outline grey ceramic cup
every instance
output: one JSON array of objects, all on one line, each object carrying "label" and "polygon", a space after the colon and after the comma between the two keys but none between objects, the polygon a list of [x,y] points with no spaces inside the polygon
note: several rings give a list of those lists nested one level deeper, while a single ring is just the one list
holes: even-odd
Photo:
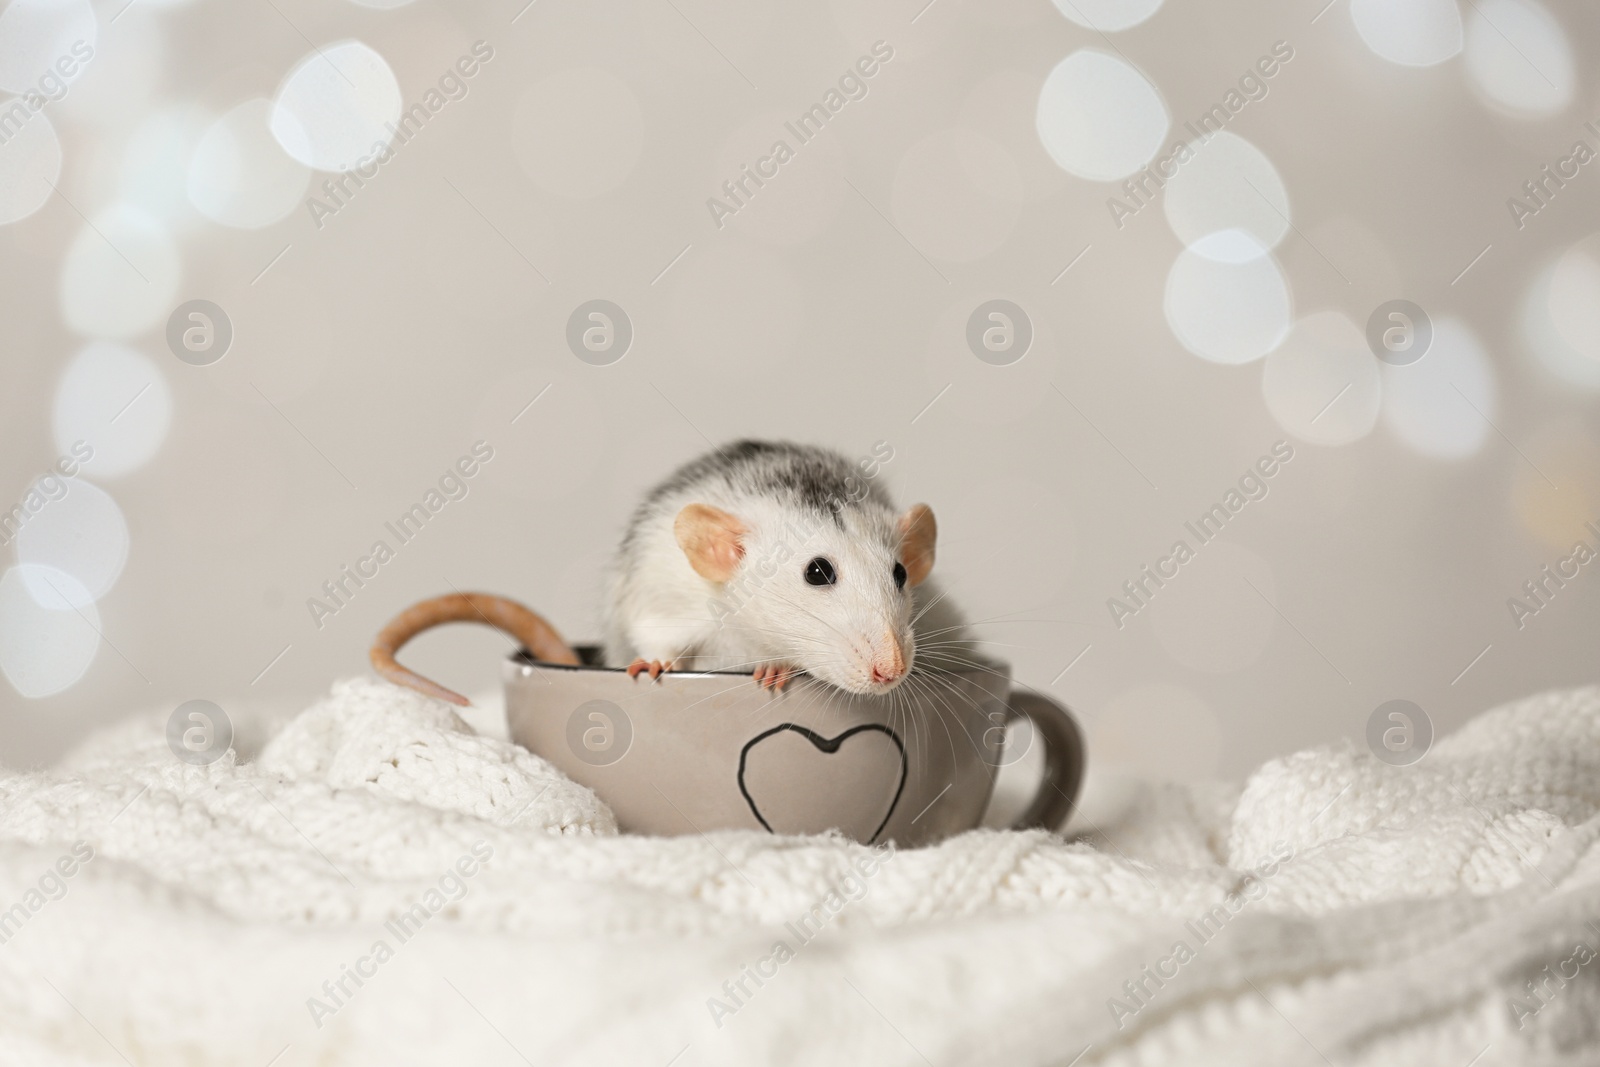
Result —
[{"label": "grey ceramic cup", "polygon": [[[623,832],[669,836],[734,828],[798,835],[835,829],[864,844],[890,840],[902,847],[920,846],[978,826],[992,794],[998,768],[1022,757],[1004,744],[1008,722],[1027,720],[1017,735],[1045,748],[1044,780],[1015,827],[1059,827],[1072,807],[1082,776],[1084,752],[1081,733],[1065,708],[1037,694],[1011,688],[1007,665],[954,671],[936,696],[915,694],[909,685],[881,697],[857,696],[801,675],[779,694],[764,690],[746,673],[667,672],[655,680],[616,669],[536,663],[524,652],[508,657],[503,670],[510,737],[594,791],[611,807]],[[594,649],[579,649],[587,664],[594,661]]]}]

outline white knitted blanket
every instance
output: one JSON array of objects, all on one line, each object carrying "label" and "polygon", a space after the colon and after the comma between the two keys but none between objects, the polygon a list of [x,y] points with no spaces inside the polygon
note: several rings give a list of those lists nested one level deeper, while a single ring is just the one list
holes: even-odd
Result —
[{"label": "white knitted blanket", "polygon": [[59,769],[0,777],[0,968],[0,1064],[275,1064],[674,1064],[1264,1064],[1596,1064],[1600,1049],[1600,689],[1549,693],[1486,713],[1409,768],[1393,768],[1346,744],[1267,763],[1239,788],[1146,788],[1125,818],[1080,842],[1041,832],[973,832],[932,848],[884,854],[832,838],[782,838],[743,832],[667,840],[622,837],[597,799],[524,750],[472,731],[446,706],[372,680],[343,683],[245,758],[194,768],[172,758],[156,716],[97,735]]}]

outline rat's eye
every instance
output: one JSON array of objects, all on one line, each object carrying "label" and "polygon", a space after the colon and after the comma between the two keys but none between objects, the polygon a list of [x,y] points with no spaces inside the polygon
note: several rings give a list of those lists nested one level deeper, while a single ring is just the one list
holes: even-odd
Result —
[{"label": "rat's eye", "polygon": [[828,559],[821,557],[816,557],[808,563],[804,572],[804,577],[807,583],[816,586],[827,586],[835,584],[837,577],[834,566]]},{"label": "rat's eye", "polygon": [[894,581],[898,589],[903,589],[907,580],[907,573],[904,565],[896,561],[892,573]]}]

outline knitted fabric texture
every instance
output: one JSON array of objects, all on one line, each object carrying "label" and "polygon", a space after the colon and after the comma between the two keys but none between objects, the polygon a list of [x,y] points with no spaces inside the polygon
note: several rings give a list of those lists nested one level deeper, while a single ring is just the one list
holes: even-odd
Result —
[{"label": "knitted fabric texture", "polygon": [[620,835],[606,806],[534,754],[471,730],[448,706],[375,680],[352,680],[277,729],[262,747],[197,768],[173,759],[160,715],[139,716],[93,737],[55,769],[0,775],[0,1064],[676,1064],[1265,1064],[1596,1064],[1600,1048],[1600,689],[1545,693],[1484,713],[1409,767],[1392,767],[1345,743],[1271,760],[1238,786],[1145,786],[1123,817],[1075,840],[1044,832],[974,831],[921,850],[883,853],[841,839],[726,832],[664,840]]}]

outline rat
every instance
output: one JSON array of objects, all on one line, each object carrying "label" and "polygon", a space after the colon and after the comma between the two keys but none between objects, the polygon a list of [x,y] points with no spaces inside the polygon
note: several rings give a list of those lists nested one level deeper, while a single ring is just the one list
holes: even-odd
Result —
[{"label": "rat", "polygon": [[605,615],[605,663],[656,679],[664,670],[749,670],[763,688],[779,690],[799,672],[854,693],[882,695],[901,685],[911,671],[917,653],[913,592],[926,581],[934,563],[937,528],[933,511],[923,503],[898,512],[884,488],[843,455],[824,448],[786,443],[743,440],[721,447],[678,468],[647,494],[632,516],[613,564]]},{"label": "rat", "polygon": [[[947,672],[980,666],[964,617],[929,582],[938,530],[932,510],[921,503],[899,513],[873,475],[894,453],[882,442],[858,466],[830,449],[742,440],[685,464],[648,493],[633,515],[616,557],[605,615],[605,663],[656,679],[666,670],[749,670],[762,687],[779,691],[800,671],[854,693],[888,693],[907,680],[915,662],[934,688]],[[395,656],[416,635],[451,622],[489,624],[516,639],[536,662],[576,666],[586,662],[545,619],[518,602],[486,592],[455,593],[418,602],[386,624],[368,653],[376,673],[395,683],[464,707],[467,698],[399,664]]]}]

